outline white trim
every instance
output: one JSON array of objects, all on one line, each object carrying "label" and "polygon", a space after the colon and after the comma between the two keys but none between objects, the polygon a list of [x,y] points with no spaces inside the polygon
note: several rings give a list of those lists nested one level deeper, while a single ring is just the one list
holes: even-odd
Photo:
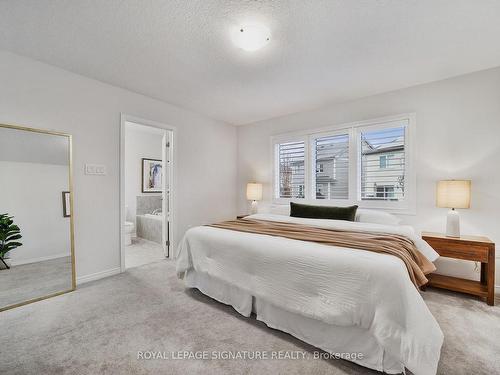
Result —
[{"label": "white trim", "polygon": [[114,268],[112,268],[107,270],[101,271],[87,275],[81,277],[77,277],[77,283],[78,285],[97,280],[107,277],[115,275],[121,273],[121,269],[118,267]]},{"label": "white trim", "polygon": [[53,255],[34,258],[31,258],[23,260],[17,261],[11,258],[9,258],[12,266],[16,266],[33,263],[46,261],[64,257],[71,257],[71,253],[65,252],[66,253],[61,253]]},{"label": "white trim", "polygon": [[301,130],[282,133],[272,135],[271,138],[277,141],[281,141],[285,142],[289,139],[293,139],[302,136],[306,136],[313,135],[317,133],[322,133],[346,129],[350,129],[354,127],[370,125],[377,125],[377,124],[395,121],[407,119],[413,116],[415,120],[416,116],[416,113],[405,113],[397,115],[388,116],[371,119],[366,120],[356,121],[334,125],[329,125],[311,129],[305,129]]},{"label": "white trim", "polygon": [[[356,204],[361,207],[381,209],[399,214],[416,215],[416,180],[415,155],[416,149],[414,145],[416,141],[416,113],[405,113],[397,115],[322,127],[314,129],[308,129],[280,134],[271,136],[271,143],[273,159],[273,189],[272,204],[282,204],[294,201],[307,202],[317,204],[337,204],[341,205]],[[359,153],[360,133],[363,129],[382,127],[388,123],[407,120],[408,124],[405,130],[405,147],[406,159],[405,180],[405,199],[400,202],[390,202],[361,200],[359,196],[359,166],[360,162]],[[311,142],[320,136],[346,133],[350,135],[349,150],[349,199],[317,200],[314,195],[315,190],[312,184],[313,180],[311,170],[312,161],[311,148]],[[294,198],[286,199],[277,197],[277,184],[278,180],[277,171],[276,144],[296,141],[305,141],[305,183],[305,199]]]},{"label": "white trim", "polygon": [[[168,204],[165,199],[168,195],[168,189],[166,183],[165,183],[167,178],[170,177],[170,165],[168,165],[169,160],[167,144],[169,141],[169,131],[163,131],[162,138],[161,159],[162,157],[162,190],[161,195],[162,199],[161,203],[162,207],[162,225],[161,229],[162,243],[163,252],[165,257],[169,257],[167,242],[168,234],[166,229],[168,225],[168,214],[166,208]],[[168,171],[168,177],[166,172],[164,171]]]},{"label": "white trim", "polygon": [[398,127],[397,122],[407,120],[408,124],[405,128],[405,191],[403,200],[396,202],[361,200],[361,188],[360,174],[355,171],[357,179],[356,184],[353,188],[355,193],[356,204],[361,207],[373,209],[381,209],[402,214],[416,214],[416,169],[414,168],[415,152],[413,145],[415,141],[416,134],[415,129],[416,118],[415,114],[406,114],[384,122],[376,121],[360,126],[353,127],[356,139],[356,147],[357,167],[359,172],[361,165],[361,161],[359,157],[361,146],[361,132],[368,130],[378,130],[392,128],[390,123],[395,122],[394,127]]},{"label": "white trim", "polygon": [[297,200],[301,202],[305,201],[309,195],[310,183],[310,176],[306,173],[304,180],[304,194],[305,198],[281,198],[276,196],[279,194],[279,172],[277,173],[279,166],[277,145],[281,143],[296,142],[304,142],[304,164],[305,162],[304,170],[307,171],[310,160],[310,149],[307,135],[297,134],[298,135],[271,136],[271,150],[273,157],[273,173],[272,196],[272,202],[280,204],[287,203],[291,201]]},{"label": "white trim", "polygon": [[[171,168],[169,168],[169,182],[170,186],[169,203],[170,212],[169,213],[169,219],[170,257],[174,257],[176,244],[175,232],[176,224],[176,204],[175,204],[177,176],[177,148],[175,144],[177,137],[177,127],[127,114],[121,112],[120,121],[120,219],[119,223],[120,227],[120,268],[121,272],[125,272],[125,258],[124,233],[123,229],[126,217],[125,206],[125,167],[124,163],[125,157],[125,126],[126,122],[130,122],[152,127],[171,132],[170,145]],[[166,224],[166,217],[167,213],[163,212],[164,218],[163,223]]]}]

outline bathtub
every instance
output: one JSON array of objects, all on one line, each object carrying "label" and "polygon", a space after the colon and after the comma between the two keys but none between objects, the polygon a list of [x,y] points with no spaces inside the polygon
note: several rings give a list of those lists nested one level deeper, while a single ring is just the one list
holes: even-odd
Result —
[{"label": "bathtub", "polygon": [[157,220],[162,221],[163,219],[163,215],[161,214],[157,215],[159,214],[146,214],[142,215],[138,215],[140,216],[144,216],[145,218]]},{"label": "bathtub", "polygon": [[162,237],[163,215],[145,214],[142,215],[137,215],[136,217],[137,229],[136,227],[137,237],[138,237],[161,244],[162,242]]}]

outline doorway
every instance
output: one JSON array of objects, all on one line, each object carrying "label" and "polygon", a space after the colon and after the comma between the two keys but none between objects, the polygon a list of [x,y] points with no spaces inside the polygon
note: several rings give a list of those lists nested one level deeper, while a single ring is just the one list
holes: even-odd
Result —
[{"label": "doorway", "polygon": [[122,114],[121,123],[120,182],[120,239],[121,271],[131,268],[138,267],[170,258],[173,245],[173,205],[174,161],[173,154],[175,128],[163,124]]}]

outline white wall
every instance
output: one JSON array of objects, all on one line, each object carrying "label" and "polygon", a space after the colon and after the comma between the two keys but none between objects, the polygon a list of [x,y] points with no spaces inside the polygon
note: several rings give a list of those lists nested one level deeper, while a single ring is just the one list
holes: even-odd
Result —
[{"label": "white wall", "polygon": [[20,242],[24,245],[11,251],[10,256],[13,265],[45,260],[70,255],[70,218],[63,217],[62,191],[68,191],[69,171],[68,166],[49,164],[32,163],[5,161],[0,161],[0,174],[1,178],[0,191],[0,213],[7,213],[14,217],[14,223],[20,227],[22,238]]},{"label": "white wall", "polygon": [[[444,232],[447,209],[435,208],[435,184],[437,180],[449,178],[472,178],[472,207],[468,210],[461,210],[462,234],[485,235],[500,244],[500,200],[497,195],[500,190],[500,176],[498,164],[500,157],[500,67],[451,79],[418,86],[319,109],[314,111],[299,113],[238,128],[238,204],[239,212],[246,212],[248,206],[244,194],[246,182],[253,180],[264,183],[264,201],[260,206],[264,206],[271,200],[272,164],[270,136],[286,132],[346,123],[405,113],[416,112],[417,120],[416,160],[417,174],[417,215],[403,217],[405,223],[413,225],[418,231],[425,230]],[[466,277],[479,278],[470,263],[440,260],[438,266],[441,272]],[[498,259],[496,282],[500,286],[500,269]],[[496,258],[500,258],[500,250]]]},{"label": "white wall", "polygon": [[[218,220],[233,218],[236,213],[236,131],[233,126],[212,120],[175,106],[68,72],[61,69],[0,50],[0,123],[8,123],[55,130],[73,134],[74,158],[74,180],[76,261],[77,279],[85,280],[119,271],[120,263],[119,234],[119,168],[120,112],[176,126],[178,130],[176,144],[177,181],[175,215],[177,223],[175,236],[179,241],[187,227]],[[84,163],[106,164],[107,176],[84,176]]]},{"label": "white wall", "polygon": [[136,223],[136,201],[137,196],[161,196],[161,193],[142,193],[142,158],[157,159],[162,160],[162,131],[158,132],[154,132],[140,129],[137,125],[126,124],[125,133],[125,164],[124,168],[125,190],[125,203],[128,208],[128,212],[126,220],[131,222]]}]

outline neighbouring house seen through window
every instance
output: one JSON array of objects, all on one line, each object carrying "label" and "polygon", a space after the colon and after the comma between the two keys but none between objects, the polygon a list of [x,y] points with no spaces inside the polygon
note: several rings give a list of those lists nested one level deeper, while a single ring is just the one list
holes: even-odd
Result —
[{"label": "neighbouring house seen through window", "polygon": [[304,142],[288,142],[277,145],[278,161],[279,196],[281,198],[304,198],[305,184],[305,147]]},{"label": "neighbouring house seen through window", "polygon": [[415,209],[415,172],[409,168],[409,159],[412,155],[409,141],[413,131],[408,130],[414,123],[414,115],[401,115],[385,120],[364,121],[358,125],[354,123],[343,128],[298,134],[276,136],[273,140],[275,158],[274,199],[295,199],[340,201],[334,204],[356,204],[366,207],[388,208],[400,210]]},{"label": "neighbouring house seen through window", "polygon": [[313,143],[313,157],[316,164],[316,172],[313,178],[315,182],[316,190],[315,199],[348,199],[349,145],[349,134],[336,134],[314,138]]},{"label": "neighbouring house seen through window", "polygon": [[399,127],[391,127],[386,129],[366,130],[361,130],[361,147],[360,151],[361,165],[360,171],[361,187],[361,198],[364,200],[403,200],[405,193],[405,128],[401,126]]}]

